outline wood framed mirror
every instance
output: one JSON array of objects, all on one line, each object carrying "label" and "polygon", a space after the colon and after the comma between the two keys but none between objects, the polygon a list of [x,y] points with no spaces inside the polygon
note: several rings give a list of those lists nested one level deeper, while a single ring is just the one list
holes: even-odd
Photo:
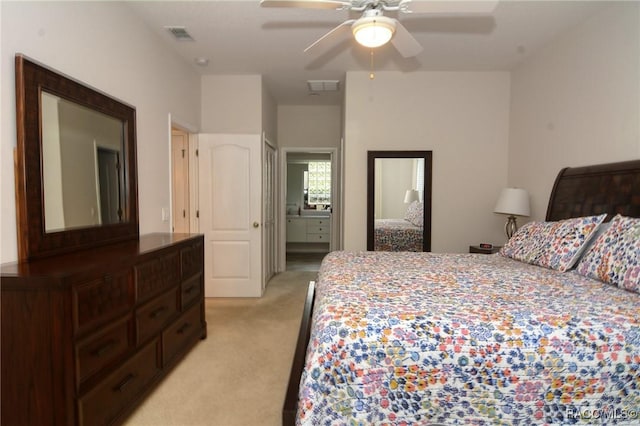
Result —
[{"label": "wood framed mirror", "polygon": [[367,250],[374,251],[431,251],[431,199],[432,177],[432,151],[368,151],[367,208]]},{"label": "wood framed mirror", "polygon": [[16,75],[17,139],[16,159],[16,201],[19,260],[29,260],[125,240],[137,238],[139,234],[136,167],[136,113],[135,108],[59,73],[22,55],[15,55]]}]

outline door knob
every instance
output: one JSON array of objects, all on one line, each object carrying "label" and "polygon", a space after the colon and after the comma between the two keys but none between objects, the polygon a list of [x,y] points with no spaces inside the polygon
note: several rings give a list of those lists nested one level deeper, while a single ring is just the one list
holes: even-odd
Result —
[{"label": "door knob", "polygon": [[253,226],[254,228],[258,228],[259,227],[259,223],[256,221],[257,222],[253,222]]}]

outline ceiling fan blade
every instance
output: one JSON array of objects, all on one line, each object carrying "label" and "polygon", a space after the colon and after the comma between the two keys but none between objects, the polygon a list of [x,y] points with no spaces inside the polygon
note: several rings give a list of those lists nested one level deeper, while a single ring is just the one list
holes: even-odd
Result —
[{"label": "ceiling fan blade", "polygon": [[489,14],[493,12],[499,2],[498,0],[456,0],[452,1],[430,0],[401,0],[401,11],[406,7],[408,13],[421,13],[444,14]]},{"label": "ceiling fan blade", "polygon": [[330,0],[260,0],[260,6],[265,7],[284,7],[301,8],[324,9],[340,9],[352,6],[350,1]]},{"label": "ceiling fan blade", "polygon": [[398,21],[396,24],[395,32],[391,40],[391,42],[394,46],[404,58],[408,58],[413,57],[420,53],[424,49],[405,27]]},{"label": "ceiling fan blade", "polygon": [[329,39],[338,35],[346,32],[346,30],[350,30],[351,25],[355,22],[354,18],[349,20],[345,21],[327,33],[310,45],[303,51],[306,53],[312,50],[316,50],[319,46]]}]

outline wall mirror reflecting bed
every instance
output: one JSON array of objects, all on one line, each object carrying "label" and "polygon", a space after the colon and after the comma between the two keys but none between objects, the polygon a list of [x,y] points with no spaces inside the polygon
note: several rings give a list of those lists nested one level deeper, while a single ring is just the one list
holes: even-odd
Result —
[{"label": "wall mirror reflecting bed", "polygon": [[431,251],[431,205],[432,155],[431,151],[368,151],[367,226],[367,251]]},{"label": "wall mirror reflecting bed", "polygon": [[18,234],[25,237],[18,239],[20,260],[26,260],[138,237],[135,108],[20,55],[16,55],[17,148],[16,159],[16,200]]}]

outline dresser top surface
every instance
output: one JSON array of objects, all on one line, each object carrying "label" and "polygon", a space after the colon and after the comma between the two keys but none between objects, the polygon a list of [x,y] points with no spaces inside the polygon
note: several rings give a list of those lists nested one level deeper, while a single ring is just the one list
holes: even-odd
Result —
[{"label": "dresser top surface", "polygon": [[74,275],[93,269],[98,265],[126,263],[150,253],[184,242],[201,238],[201,234],[153,233],[142,235],[137,239],[99,247],[26,262],[9,262],[1,265],[1,275],[3,279],[10,278],[18,278],[59,277]]}]

